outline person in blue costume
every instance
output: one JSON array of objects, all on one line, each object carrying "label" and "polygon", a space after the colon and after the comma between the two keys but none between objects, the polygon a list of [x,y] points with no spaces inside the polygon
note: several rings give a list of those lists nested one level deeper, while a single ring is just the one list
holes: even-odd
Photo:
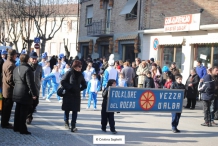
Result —
[{"label": "person in blue costume", "polygon": [[3,49],[1,53],[1,56],[4,61],[4,63],[7,59],[7,50]]},{"label": "person in blue costume", "polygon": [[109,63],[109,66],[104,72],[103,84],[102,85],[104,89],[107,85],[108,80],[113,79],[115,80],[117,85],[118,85],[118,72],[114,67],[114,54],[111,54],[109,58],[108,65]]},{"label": "person in blue costume", "polygon": [[42,59],[40,63],[39,61],[39,66],[40,64],[43,68],[46,64],[45,63],[47,59],[47,53],[46,52],[42,54]]},{"label": "person in blue costume", "polygon": [[[20,64],[20,59],[18,59],[15,64],[15,66],[19,66]],[[27,54],[27,53],[25,49],[24,48],[21,52],[21,54]]]},{"label": "person in blue costume", "polygon": [[[45,99],[45,95],[46,87],[48,87],[47,93],[48,95],[51,87],[51,79],[44,79],[42,82],[42,98]],[[48,77],[46,76],[50,75],[51,72],[50,63],[51,62],[47,61],[44,63],[47,64],[43,67],[44,77]]]},{"label": "person in blue costume", "polygon": [[59,103],[63,103],[62,102],[61,98],[57,95],[57,91],[60,83],[60,75],[58,66],[55,65],[52,72],[42,80],[52,79],[51,80],[52,90],[48,95],[46,99],[46,101],[51,102],[50,99],[53,94],[56,93],[57,98],[59,102]]},{"label": "person in blue costume", "polygon": [[93,99],[93,107],[95,111],[97,108],[97,94],[100,90],[100,82],[97,78],[97,74],[95,73],[92,74],[92,79],[88,82],[87,91],[86,89],[86,94],[89,94],[89,96],[87,108],[88,110],[90,107],[91,102]]}]

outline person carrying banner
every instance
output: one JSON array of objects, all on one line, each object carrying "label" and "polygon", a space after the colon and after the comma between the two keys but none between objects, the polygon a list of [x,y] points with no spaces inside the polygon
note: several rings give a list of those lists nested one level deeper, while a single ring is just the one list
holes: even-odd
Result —
[{"label": "person carrying banner", "polygon": [[[172,121],[171,123],[172,127],[172,131],[175,133],[177,133],[181,131],[177,129],[181,115],[181,113],[172,113]],[[170,89],[184,89],[185,91],[185,85],[182,84],[182,75],[179,74],[175,76],[175,82],[171,85]]]},{"label": "person carrying banner", "polygon": [[109,80],[108,80],[106,88],[104,89],[102,94],[103,100],[102,104],[101,117],[101,126],[102,124],[101,130],[104,132],[106,132],[106,129],[108,121],[109,121],[110,129],[110,131],[114,134],[118,133],[117,132],[115,129],[114,113],[115,112],[108,112],[106,111],[108,96],[109,87],[112,86],[112,87],[116,87],[116,80],[112,79],[111,79]]}]

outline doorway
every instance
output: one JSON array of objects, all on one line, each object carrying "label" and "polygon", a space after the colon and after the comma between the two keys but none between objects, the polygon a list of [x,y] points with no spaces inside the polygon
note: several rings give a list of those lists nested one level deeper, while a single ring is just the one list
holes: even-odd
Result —
[{"label": "doorway", "polygon": [[85,58],[83,59],[87,59],[89,54],[89,47],[87,46],[83,46],[83,55],[81,55]]},{"label": "doorway", "polygon": [[123,47],[123,53],[122,60],[125,62],[127,60],[131,61],[130,62],[130,63],[134,62],[134,61],[136,57],[134,51],[134,44],[131,44],[127,45],[123,45],[122,49]]},{"label": "doorway", "polygon": [[102,45],[101,48],[101,57],[106,57],[107,61],[108,60],[110,55],[109,50],[109,45]]}]

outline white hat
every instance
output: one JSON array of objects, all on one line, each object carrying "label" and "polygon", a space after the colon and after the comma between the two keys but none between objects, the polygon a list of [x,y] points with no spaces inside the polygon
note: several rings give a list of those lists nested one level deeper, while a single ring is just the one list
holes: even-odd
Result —
[{"label": "white hat", "polygon": [[114,54],[111,54],[109,57],[109,61],[108,62],[110,66],[113,66],[114,64]]}]

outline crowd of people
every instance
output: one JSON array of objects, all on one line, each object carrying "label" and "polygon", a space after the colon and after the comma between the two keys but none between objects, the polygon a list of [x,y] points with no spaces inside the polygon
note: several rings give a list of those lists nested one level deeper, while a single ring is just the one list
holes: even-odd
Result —
[{"label": "crowd of people", "polygon": [[[121,60],[115,61],[112,53],[108,60],[105,58],[92,59],[90,55],[87,59],[77,57],[68,59],[63,54],[59,54],[59,56],[53,56],[49,60],[46,52],[41,55],[41,61],[38,61],[38,56],[36,52],[31,52],[28,56],[26,51],[23,50],[20,55],[14,50],[10,48],[7,52],[3,51],[0,60],[0,71],[2,75],[2,83],[3,105],[1,116],[1,128],[12,128],[15,132],[19,132],[22,134],[31,134],[27,129],[26,123],[30,125],[33,119],[33,114],[39,102],[41,86],[42,88],[42,99],[44,99],[48,102],[51,102],[50,98],[55,93],[59,103],[62,103],[62,109],[64,112],[64,117],[65,127],[73,132],[77,131],[76,124],[78,113],[80,110],[81,99],[85,99],[88,95],[88,100],[87,109],[91,109],[91,104],[93,101],[93,109],[97,110],[97,94],[101,90],[103,99],[101,113],[101,126],[102,131],[106,132],[107,123],[109,122],[111,132],[116,134],[115,126],[114,113],[112,112],[106,112],[106,106],[109,86],[145,88],[170,89],[185,89],[185,98],[187,98],[187,104],[184,108],[194,110],[196,105],[196,100],[200,98],[203,102],[204,112],[204,118],[205,122],[200,125],[205,126],[218,125],[213,121],[218,118],[218,67],[207,68],[203,65],[201,60],[198,60],[198,65],[190,71],[190,75],[183,86],[182,81],[182,76],[174,61],[172,62],[170,67],[166,66],[161,67],[158,61],[155,62],[154,58],[147,60],[142,60],[136,57],[134,63],[127,60],[124,62]],[[174,133],[181,132],[177,128],[181,114],[182,113],[172,113],[172,130]],[[16,103],[14,119],[14,125],[9,123],[12,108],[14,102]],[[58,90],[60,86],[65,90],[61,98],[59,95]],[[69,122],[69,114],[72,110],[72,116],[71,125]]]}]

